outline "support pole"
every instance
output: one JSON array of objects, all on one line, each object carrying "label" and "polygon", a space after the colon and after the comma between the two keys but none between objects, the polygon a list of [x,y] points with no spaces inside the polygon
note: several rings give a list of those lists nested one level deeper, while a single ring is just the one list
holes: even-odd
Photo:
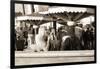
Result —
[{"label": "support pole", "polygon": [[24,4],[22,4],[23,8],[23,15],[25,15],[25,9]]},{"label": "support pole", "polygon": [[55,35],[56,33],[56,21],[53,21],[53,27],[55,30]]}]

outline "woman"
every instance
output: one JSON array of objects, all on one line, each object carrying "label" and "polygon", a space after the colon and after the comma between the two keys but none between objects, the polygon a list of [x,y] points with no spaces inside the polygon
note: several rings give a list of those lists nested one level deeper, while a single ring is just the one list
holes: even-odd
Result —
[{"label": "woman", "polygon": [[34,50],[39,51],[37,52],[43,51],[47,51],[47,43],[46,39],[47,39],[46,31],[45,27],[41,27],[40,26],[38,35],[36,35],[36,40],[35,38],[36,44],[34,48]]}]

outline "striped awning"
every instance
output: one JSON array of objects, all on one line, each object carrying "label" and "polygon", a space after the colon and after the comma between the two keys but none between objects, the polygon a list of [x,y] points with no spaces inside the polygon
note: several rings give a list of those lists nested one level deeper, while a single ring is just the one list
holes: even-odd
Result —
[{"label": "striped awning", "polygon": [[41,14],[47,14],[60,13],[67,12],[70,13],[68,12],[75,13],[81,13],[88,12],[93,13],[94,11],[90,8],[86,8],[74,7],[52,7],[50,8],[48,9],[50,10],[43,12],[38,12]]},{"label": "striped awning", "polygon": [[95,11],[93,8],[89,8],[79,7],[66,7],[56,6],[58,7],[54,6],[56,7],[52,6],[54,7],[50,7],[48,11],[40,12],[39,13],[46,16],[50,17],[50,16],[52,17],[56,17],[58,20],[58,18],[64,21],[64,22],[71,21],[75,21],[75,22],[80,20],[91,15],[94,15]]},{"label": "striped awning", "polygon": [[53,19],[51,18],[45,18],[42,16],[18,16],[20,17],[16,17],[16,20],[22,21],[23,20],[42,20],[49,21]]}]

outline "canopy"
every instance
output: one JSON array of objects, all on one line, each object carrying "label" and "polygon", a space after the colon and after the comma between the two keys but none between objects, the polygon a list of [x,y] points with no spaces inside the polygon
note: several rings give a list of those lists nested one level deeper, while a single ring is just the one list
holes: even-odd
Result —
[{"label": "canopy", "polygon": [[70,21],[77,21],[83,18],[87,17],[91,15],[94,15],[94,9],[90,8],[74,7],[60,7],[56,6],[58,7],[53,7],[49,8],[49,10],[48,11],[40,12],[39,13],[44,15],[47,16],[55,17],[61,19],[65,22]]},{"label": "canopy", "polygon": [[83,18],[88,17],[86,16],[94,15],[94,9],[90,8],[86,8],[76,7],[63,7],[55,6],[57,7],[54,6],[52,7],[50,7],[48,11],[41,12],[32,14],[33,15],[20,16],[16,17],[16,20],[23,21],[33,22],[32,23],[34,22],[34,24],[38,25],[49,22],[54,21],[56,21],[61,24],[66,25],[68,21],[74,21],[74,22],[82,19]]},{"label": "canopy", "polygon": [[[30,23],[34,23],[35,25],[39,25],[50,22],[55,21],[60,22],[58,23],[65,25],[65,24],[62,20],[56,19],[51,18],[53,17],[43,16],[38,16],[28,15],[26,16],[19,16],[14,19],[17,21],[22,21]],[[61,22],[63,22],[63,23],[59,23]]]},{"label": "canopy", "polygon": [[61,13],[65,12],[70,13],[71,12],[72,13],[76,12],[74,13],[84,13],[85,12],[94,13],[94,10],[90,8],[86,8],[74,7],[53,7],[49,8],[49,10],[44,12],[38,12],[41,14],[50,14],[57,13]]},{"label": "canopy", "polygon": [[35,25],[39,25],[45,23],[52,21],[53,21],[53,19],[49,17],[37,16],[29,15],[31,16],[28,15],[26,16],[19,16],[14,19],[17,21],[23,21],[29,23],[34,23]]},{"label": "canopy", "polygon": [[18,16],[20,17],[16,17],[16,20],[22,21],[20,20],[47,20],[45,21],[49,20],[48,21],[52,20],[52,18],[45,18],[42,16]]}]

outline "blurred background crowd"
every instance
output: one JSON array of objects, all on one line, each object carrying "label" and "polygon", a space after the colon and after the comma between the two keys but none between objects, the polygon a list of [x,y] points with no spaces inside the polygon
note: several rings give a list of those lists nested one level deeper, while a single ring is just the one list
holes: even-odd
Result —
[{"label": "blurred background crowd", "polygon": [[[29,48],[27,47],[31,47],[32,44],[35,45],[39,45],[39,42],[42,47],[43,43],[45,44],[44,46],[47,51],[55,51],[70,50],[90,50],[96,48],[94,47],[95,45],[95,26],[93,24],[95,23],[88,24],[83,27],[83,25],[81,24],[76,24],[71,26],[65,25],[60,27],[55,31],[56,30],[52,27],[47,28],[46,26],[36,26],[36,28],[34,28],[34,25],[30,24],[23,23],[25,24],[20,27],[17,27],[15,30],[15,41],[16,39],[15,44],[16,44],[15,46],[15,50],[23,50]],[[42,48],[40,48],[42,51],[43,46]],[[32,46],[34,47],[36,46]]]}]

